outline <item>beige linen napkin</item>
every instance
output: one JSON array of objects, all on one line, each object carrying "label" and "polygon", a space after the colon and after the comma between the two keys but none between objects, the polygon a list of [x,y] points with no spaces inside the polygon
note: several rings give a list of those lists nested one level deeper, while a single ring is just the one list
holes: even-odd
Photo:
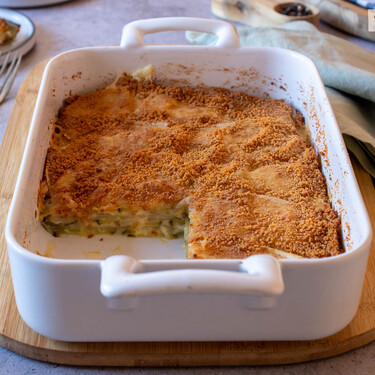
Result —
[{"label": "beige linen napkin", "polygon": [[[321,32],[313,25],[304,21],[295,21],[276,27],[239,27],[238,31],[240,39],[242,45],[255,46],[271,46],[284,48],[297,51],[311,58],[315,63],[326,86],[328,95],[339,125],[344,137],[348,149],[353,152],[364,167],[371,175],[375,178],[375,53],[364,49],[337,37]],[[186,32],[187,39],[194,44],[215,44],[216,39],[215,35],[192,32]]]}]

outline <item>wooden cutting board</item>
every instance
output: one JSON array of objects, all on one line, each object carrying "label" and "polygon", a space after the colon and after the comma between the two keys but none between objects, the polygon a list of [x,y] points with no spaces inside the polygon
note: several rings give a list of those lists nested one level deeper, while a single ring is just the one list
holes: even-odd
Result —
[{"label": "wooden cutting board", "polygon": [[[219,17],[247,24],[253,26],[276,26],[286,22],[286,17],[279,14],[274,9],[278,4],[291,2],[284,0],[212,0],[211,6],[213,14]],[[332,26],[348,33],[368,40],[375,41],[375,32],[368,32],[368,13],[366,9],[344,0],[303,0],[302,3],[318,8],[320,20],[325,22]],[[308,21],[316,25],[316,17],[312,16]]]},{"label": "wooden cutting board", "polygon": [[[375,339],[375,249],[372,245],[361,303],[357,314],[349,326],[338,333],[325,339],[311,341],[269,342],[195,342],[105,343],[73,343],[56,341],[37,334],[24,323],[18,314],[14,297],[3,229],[15,184],[43,70],[46,62],[35,67],[26,78],[19,91],[0,150],[0,246],[0,345],[22,355],[35,359],[54,363],[75,365],[116,366],[203,366],[263,365],[294,363],[333,356],[367,344]],[[375,192],[370,176],[353,160],[356,174],[372,223],[375,223]]]}]

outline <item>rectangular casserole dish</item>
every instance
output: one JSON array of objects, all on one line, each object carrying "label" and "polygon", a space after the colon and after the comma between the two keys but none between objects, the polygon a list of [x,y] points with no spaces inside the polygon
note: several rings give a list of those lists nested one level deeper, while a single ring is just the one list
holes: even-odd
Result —
[{"label": "rectangular casserole dish", "polygon": [[[273,48],[240,47],[235,28],[222,21],[183,18],[139,20],[125,26],[120,47],[99,47],[76,50],[57,56],[48,63],[43,78],[20,171],[5,230],[17,307],[24,321],[37,332],[55,339],[69,341],[163,341],[228,340],[307,340],[328,336],[345,327],[355,315],[359,303],[371,240],[371,226],[337,125],[317,70],[309,59],[295,52]],[[284,100],[296,107],[305,117],[311,136],[312,143],[320,158],[333,206],[342,218],[344,253],[335,257],[319,259],[276,259],[266,255],[255,255],[243,260],[185,260],[181,240],[163,241],[153,238],[130,238],[109,235],[90,238],[71,236],[54,237],[43,229],[38,221],[37,202],[38,190],[55,117],[64,100],[71,95],[85,93],[110,84],[119,72],[133,70],[152,63],[158,78],[182,84],[218,86]],[[144,45],[144,34],[168,30],[192,30],[214,33],[217,37],[216,46]]]}]

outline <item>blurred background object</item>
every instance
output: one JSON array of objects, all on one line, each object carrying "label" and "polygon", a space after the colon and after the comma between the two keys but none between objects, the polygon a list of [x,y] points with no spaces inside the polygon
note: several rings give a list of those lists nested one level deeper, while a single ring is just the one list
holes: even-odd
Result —
[{"label": "blurred background object", "polygon": [[346,0],[368,9],[375,9],[375,1],[373,0]]},{"label": "blurred background object", "polygon": [[34,47],[36,40],[35,27],[33,23],[30,18],[21,13],[12,10],[0,8],[0,18],[19,26],[18,32],[17,33],[12,40],[10,40],[2,45],[0,45],[0,66],[4,63],[7,53],[10,52],[9,61],[13,60],[14,57],[19,55],[21,56],[27,53]]},{"label": "blurred background object", "polygon": [[69,1],[74,1],[72,0],[0,0],[0,5],[1,7],[14,8],[19,8],[38,7],[52,5]]},{"label": "blurred background object", "polygon": [[[277,12],[281,4],[288,5],[292,3],[281,0],[212,0],[212,11],[216,16],[230,20],[247,24],[253,26],[276,26],[283,23],[297,20],[304,20],[312,23],[317,26],[314,18],[306,19],[302,16],[290,17],[289,21],[285,18],[286,16]],[[300,3],[311,9],[315,13],[321,14],[319,19],[336,28],[351,34],[371,41],[375,41],[375,33],[369,31],[368,24],[368,10],[351,2],[344,0],[307,0],[294,3]],[[367,3],[374,3],[374,1],[363,0]]]}]

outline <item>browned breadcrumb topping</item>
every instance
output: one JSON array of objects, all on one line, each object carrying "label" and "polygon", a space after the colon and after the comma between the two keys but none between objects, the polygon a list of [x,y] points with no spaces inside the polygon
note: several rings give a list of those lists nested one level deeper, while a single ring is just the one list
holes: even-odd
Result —
[{"label": "browned breadcrumb topping", "polygon": [[188,258],[244,258],[252,254],[279,251],[312,258],[336,255],[343,251],[340,240],[340,220],[328,201],[326,185],[313,149],[307,141],[303,116],[284,101],[261,98],[220,88],[170,86],[151,80],[138,81],[125,74],[113,85],[86,95],[70,97],[61,110],[55,124],[55,130],[46,160],[45,174],[41,186],[41,196],[50,204],[41,208],[45,215],[49,209],[65,218],[77,218],[88,225],[92,212],[111,212],[120,207],[134,211],[139,209],[155,211],[163,207],[172,207],[187,199],[190,222]]}]

